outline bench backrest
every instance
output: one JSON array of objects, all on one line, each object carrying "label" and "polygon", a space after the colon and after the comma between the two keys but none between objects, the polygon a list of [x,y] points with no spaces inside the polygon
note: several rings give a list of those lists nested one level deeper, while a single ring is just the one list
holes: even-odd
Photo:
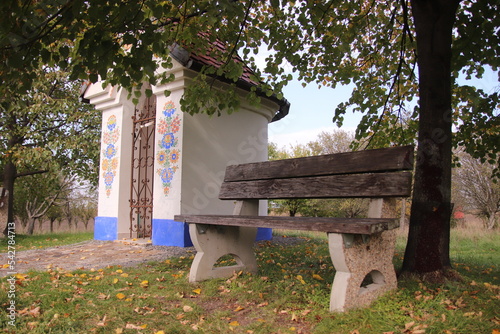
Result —
[{"label": "bench backrest", "polygon": [[344,198],[355,197],[366,198],[389,197],[409,197],[411,192],[411,171],[413,167],[413,146],[403,146],[380,149],[307,157],[227,166],[224,182],[221,187],[219,198],[236,200],[251,199],[282,199],[305,198]]}]

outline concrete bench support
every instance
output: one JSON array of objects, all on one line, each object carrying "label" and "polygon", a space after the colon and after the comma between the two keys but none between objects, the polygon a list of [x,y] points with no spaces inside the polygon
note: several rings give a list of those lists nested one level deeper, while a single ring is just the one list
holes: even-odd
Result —
[{"label": "concrete bench support", "polygon": [[[233,272],[237,272],[243,270],[254,273],[257,273],[257,264],[253,249],[254,244],[257,232],[257,227],[224,226],[197,224],[189,224],[189,230],[193,244],[197,252],[192,264],[189,279],[190,282],[195,282],[213,278],[226,278],[232,275]],[[233,214],[238,215],[258,215],[258,201],[237,201]],[[214,267],[218,260],[225,255],[229,255],[233,256],[237,264],[232,266],[218,267]]]}]

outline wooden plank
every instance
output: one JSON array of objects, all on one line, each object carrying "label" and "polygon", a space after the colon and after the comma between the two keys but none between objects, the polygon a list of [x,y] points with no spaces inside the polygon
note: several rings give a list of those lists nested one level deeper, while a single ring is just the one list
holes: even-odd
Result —
[{"label": "wooden plank", "polygon": [[294,177],[360,173],[371,172],[379,172],[403,170],[411,170],[413,165],[413,146],[403,146],[382,149],[359,151],[309,157],[252,163],[228,166],[226,170],[225,178],[225,182],[251,180]]},{"label": "wooden plank", "polygon": [[316,231],[334,233],[373,234],[399,227],[399,219],[387,218],[336,218],[314,217],[293,217],[271,216],[255,216],[221,215],[176,215],[173,220],[189,223],[230,226],[260,227],[278,229],[290,229],[297,230]]},{"label": "wooden plank", "polygon": [[305,198],[365,198],[388,197],[409,197],[411,190],[411,172],[392,172],[388,173],[365,174],[343,175],[321,176],[287,179],[275,179],[234,182],[224,182],[221,187],[219,198],[224,200],[233,199],[282,199]]}]

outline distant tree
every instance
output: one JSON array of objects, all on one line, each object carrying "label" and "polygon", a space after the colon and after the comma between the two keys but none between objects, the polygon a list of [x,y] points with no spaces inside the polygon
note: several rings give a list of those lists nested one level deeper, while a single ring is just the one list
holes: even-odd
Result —
[{"label": "distant tree", "polygon": [[[368,208],[368,201],[359,199],[290,199],[286,200],[273,200],[271,210],[279,214],[286,214],[293,216],[300,214],[305,216],[318,217],[362,217],[366,215]],[[269,144],[269,159],[273,160],[311,156],[315,155],[348,152],[354,140],[354,134],[343,130],[338,129],[330,132],[325,131],[321,132],[315,140],[305,143],[299,143],[286,148],[281,149],[274,143]]]},{"label": "distant tree", "polygon": [[[60,201],[66,197],[71,192],[74,185],[74,179],[56,171],[50,171],[46,173],[33,175],[20,179],[16,187],[25,197],[21,198],[16,202],[17,210],[24,212],[27,219],[26,234],[32,235],[34,231],[36,221],[45,218],[50,209],[55,206],[60,205]],[[25,207],[19,207],[23,205]]]},{"label": "distant tree", "polygon": [[[63,219],[62,212],[60,205],[54,205],[46,212],[45,216],[49,221],[49,229],[50,233],[54,233],[54,224],[56,221],[60,221]],[[57,225],[60,226],[60,223]]]},{"label": "distant tree", "polygon": [[461,152],[458,154],[460,166],[454,169],[454,181],[457,193],[462,202],[472,209],[485,223],[486,229],[493,229],[497,224],[497,217],[500,210],[500,183],[494,181],[491,177],[493,171],[498,166],[487,163],[482,163],[479,159],[475,159],[465,152]]},{"label": "distant tree", "polygon": [[311,151],[314,155],[339,153],[351,151],[351,146],[355,141],[355,133],[340,129],[336,129],[335,131],[322,131],[315,140],[307,144]]},{"label": "distant tree", "polygon": [[[23,93],[12,91],[9,95],[9,102],[0,105],[0,169],[1,181],[11,196],[9,211],[9,221],[13,220],[13,210],[16,199],[14,188],[15,181],[19,178],[48,172],[53,164],[57,164],[66,173],[76,175],[95,183],[97,182],[97,170],[99,154],[100,126],[100,114],[88,105],[82,104],[79,100],[79,93],[81,82],[68,82],[68,73],[45,67],[36,70],[37,76],[31,84],[31,89]],[[40,211],[34,209],[41,204],[38,199],[32,205],[31,209],[39,217]]]}]

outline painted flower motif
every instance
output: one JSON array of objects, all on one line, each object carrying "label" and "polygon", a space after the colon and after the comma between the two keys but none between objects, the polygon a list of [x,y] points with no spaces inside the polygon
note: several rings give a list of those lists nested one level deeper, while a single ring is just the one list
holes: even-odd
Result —
[{"label": "painted flower motif", "polygon": [[157,174],[160,176],[163,187],[163,191],[165,196],[169,195],[171,188],[171,183],[174,178],[175,174],[178,169],[177,163],[178,164],[180,156],[180,151],[177,147],[178,141],[175,135],[180,129],[181,121],[179,115],[175,115],[176,111],[177,111],[174,102],[170,101],[165,104],[162,112],[164,116],[159,119],[157,123],[157,130],[158,134],[162,135],[161,139],[157,143],[158,151],[156,158],[159,165],[164,167],[157,169]]},{"label": "painted flower motif", "polygon": [[175,113],[176,109],[174,103],[171,101],[170,101],[166,103],[164,107],[163,113],[166,117],[170,117]]},{"label": "painted flower motif", "polygon": [[171,168],[164,168],[160,170],[160,176],[164,184],[170,184],[171,180],[172,181],[174,174],[174,170]]},{"label": "painted flower motif", "polygon": [[109,160],[107,159],[103,159],[102,162],[102,170],[106,171],[107,169],[108,171],[109,165]]},{"label": "painted flower motif", "polygon": [[167,153],[165,151],[161,151],[157,153],[157,159],[158,163],[162,165],[166,163],[164,162],[167,162]]},{"label": "painted flower motif", "polygon": [[104,176],[104,182],[107,187],[110,187],[112,184],[114,179],[115,173],[111,171],[104,173],[103,178]]},{"label": "painted flower motif", "polygon": [[116,157],[112,159],[110,165],[110,169],[112,170],[116,170],[118,167],[118,158]]},{"label": "painted flower motif", "polygon": [[107,159],[109,159],[113,158],[116,154],[117,152],[115,146],[113,144],[109,144],[105,150],[104,155]]},{"label": "painted flower motif", "polygon": [[167,123],[166,119],[160,119],[157,125],[157,130],[159,134],[164,134],[168,131],[169,127],[168,123]]},{"label": "painted flower motif", "polygon": [[175,138],[173,133],[166,133],[163,137],[161,141],[161,147],[162,147],[166,149],[170,149],[175,143]]},{"label": "painted flower motif", "polygon": [[115,115],[111,115],[107,121],[106,126],[103,130],[102,140],[105,145],[107,145],[105,149],[102,150],[102,167],[103,172],[102,176],[105,186],[106,190],[106,194],[108,197],[111,195],[112,185],[116,175],[116,171],[118,167],[118,157],[116,157],[118,149],[115,144],[118,140],[120,135],[120,131],[117,122],[117,118]]},{"label": "painted flower motif", "polygon": [[108,118],[107,127],[109,131],[113,131],[116,128],[117,124],[117,120],[115,115],[113,115]]},{"label": "painted flower motif", "polygon": [[175,149],[170,152],[170,158],[169,156],[170,163],[174,164],[178,163],[179,157],[180,155],[179,150]]},{"label": "painted flower motif", "polygon": [[180,128],[180,120],[179,116],[176,116],[173,120],[170,126],[171,126],[172,133],[173,132],[178,132]]}]

